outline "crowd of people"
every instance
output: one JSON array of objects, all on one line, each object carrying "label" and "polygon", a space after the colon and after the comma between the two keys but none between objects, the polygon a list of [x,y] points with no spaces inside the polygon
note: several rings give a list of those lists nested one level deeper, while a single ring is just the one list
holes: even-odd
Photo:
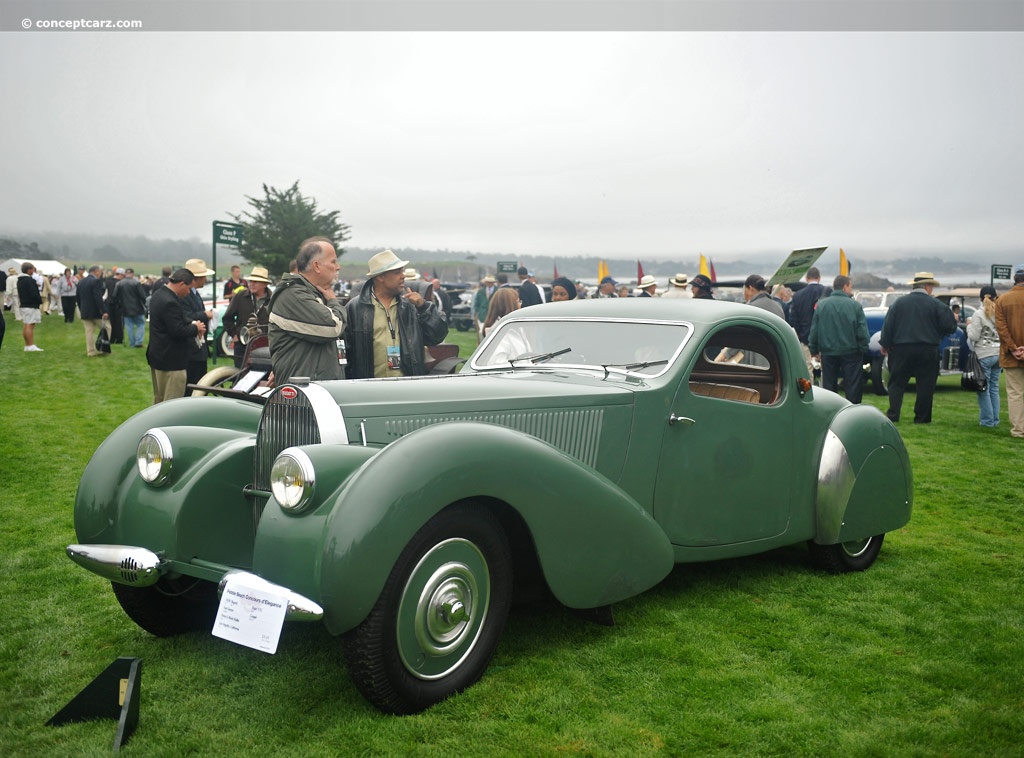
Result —
[{"label": "crowd of people", "polygon": [[[416,376],[426,372],[425,349],[446,339],[453,303],[436,278],[427,280],[389,249],[372,256],[363,282],[350,290],[339,279],[337,253],[331,240],[316,236],[303,242],[293,263],[271,295],[268,269],[256,265],[246,278],[236,264],[223,284],[223,296],[230,299],[222,321],[234,341],[234,365],[240,368],[245,350],[244,332],[263,329],[268,333],[274,380]],[[87,357],[102,357],[100,332],[109,343],[144,348],[146,317],[151,325],[147,354],[156,402],[185,395],[207,373],[207,335],[214,315],[198,292],[215,272],[201,259],[191,259],[178,271],[166,266],[160,278],[137,277],[131,268],[67,270],[60,276],[43,277],[29,261],[0,275],[4,304],[21,324],[25,352],[44,352],[35,342],[35,328],[46,314],[60,315],[73,324],[77,310],[83,323]],[[854,299],[851,278],[841,275],[824,287],[819,269],[811,267],[797,292],[781,284],[770,289],[762,276],[750,275],[743,283],[743,301],[778,316],[793,327],[810,372],[820,367],[822,387],[838,392],[841,384],[849,402],[861,403],[869,335],[863,307]],[[913,423],[931,423],[941,340],[958,329],[958,314],[932,295],[939,283],[931,273],[921,272],[909,283],[912,291],[889,307],[880,335],[881,349],[889,364],[887,417],[899,423],[906,386],[912,378],[916,383]],[[1013,269],[1014,287],[1000,297],[991,286],[979,290],[981,304],[967,323],[967,342],[978,358],[987,381],[985,390],[978,393],[979,425],[998,427],[1000,414],[1000,376],[1005,372],[1011,436],[1024,438],[1024,263]],[[518,287],[510,286],[505,274],[485,276],[472,296],[472,318],[482,340],[502,317],[524,306],[586,298],[590,294],[584,283],[557,276],[547,293],[527,267],[518,268]],[[642,276],[634,291],[607,275],[599,283],[592,297],[648,297],[714,299],[715,283],[702,273],[692,278],[679,272],[660,294],[654,276]]]}]

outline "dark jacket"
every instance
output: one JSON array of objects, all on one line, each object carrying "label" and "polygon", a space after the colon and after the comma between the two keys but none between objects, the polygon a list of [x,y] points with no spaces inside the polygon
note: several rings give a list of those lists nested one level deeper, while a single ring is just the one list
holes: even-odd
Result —
[{"label": "dark jacket", "polygon": [[865,353],[869,345],[869,335],[863,307],[842,290],[835,290],[827,297],[819,300],[815,309],[807,344],[812,354],[834,356]]},{"label": "dark jacket", "polygon": [[17,280],[17,287],[19,307],[24,308],[33,308],[37,309],[41,307],[42,301],[41,294],[36,280],[29,274],[21,274]]},{"label": "dark jacket", "polygon": [[802,344],[807,344],[812,321],[817,302],[821,298],[825,288],[818,282],[812,282],[795,293],[790,303],[787,320],[796,332],[799,340]]},{"label": "dark jacket", "polygon": [[[448,324],[433,302],[427,301],[419,310],[404,298],[398,298],[398,323],[401,371],[404,376],[425,375],[424,346],[438,344],[447,336]],[[347,306],[347,325],[345,334],[348,361],[346,373],[349,379],[374,377],[373,332],[374,306],[371,295],[374,279],[369,279],[364,284],[358,297],[351,300]]]},{"label": "dark jacket", "polygon": [[538,286],[528,279],[523,280],[519,288],[519,296],[522,307],[542,304],[543,300],[538,290]]},{"label": "dark jacket", "polygon": [[167,286],[156,288],[151,298],[150,313],[150,340],[146,353],[148,363],[153,369],[163,371],[177,371],[186,369],[191,349],[195,346],[195,338],[198,333],[196,326],[186,317],[183,301]]},{"label": "dark jacket", "polygon": [[265,292],[264,297],[258,300],[251,291],[247,288],[232,297],[230,302],[225,311],[222,320],[225,331],[233,337],[237,337],[239,333],[247,324],[250,316],[256,315],[257,324],[266,326],[268,324],[269,312],[270,292]]},{"label": "dark jacket", "polygon": [[137,316],[144,315],[146,311],[146,300],[148,296],[145,287],[138,279],[126,277],[118,282],[114,290],[114,299],[120,308],[123,315],[128,316]]},{"label": "dark jacket", "polygon": [[339,362],[337,340],[343,334],[345,323],[345,307],[337,300],[327,300],[317,287],[300,275],[286,275],[272,296],[269,306],[269,344],[275,378],[279,386],[294,376],[308,377],[312,380],[343,379],[344,371]]},{"label": "dark jacket", "polygon": [[[210,319],[206,314],[206,307],[202,298],[193,287],[186,296],[183,302],[186,318],[189,322],[198,320],[203,322],[209,330]],[[203,363],[207,361],[209,354],[205,340],[201,346],[193,341],[190,348],[189,361]]]},{"label": "dark jacket", "polygon": [[939,346],[943,336],[953,333],[957,327],[956,319],[949,307],[941,301],[931,296],[924,289],[917,289],[897,300],[888,310],[880,336],[880,343],[887,351],[896,345],[906,344]]},{"label": "dark jacket", "polygon": [[101,319],[109,313],[103,298],[105,291],[105,286],[102,279],[90,274],[81,280],[78,286],[77,298],[82,320]]}]

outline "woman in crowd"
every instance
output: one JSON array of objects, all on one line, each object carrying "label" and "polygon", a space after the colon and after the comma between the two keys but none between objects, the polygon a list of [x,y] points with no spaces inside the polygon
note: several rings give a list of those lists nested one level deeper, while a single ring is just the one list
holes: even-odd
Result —
[{"label": "woman in crowd", "polygon": [[971,348],[977,356],[982,366],[987,382],[986,391],[977,393],[979,411],[980,425],[987,427],[995,427],[999,424],[1000,401],[999,389],[1000,367],[998,362],[1000,349],[1000,341],[995,325],[995,312],[996,290],[990,286],[985,286],[980,289],[981,307],[974,312],[967,329],[967,333]]},{"label": "woman in crowd", "polygon": [[499,319],[520,308],[520,302],[518,294],[514,288],[507,287],[497,289],[491,299],[483,328],[483,336],[487,336],[491,329]]},{"label": "woman in crowd", "polygon": [[577,298],[577,291],[575,285],[568,279],[564,277],[558,277],[552,281],[552,288],[551,301],[554,302],[573,300]]}]

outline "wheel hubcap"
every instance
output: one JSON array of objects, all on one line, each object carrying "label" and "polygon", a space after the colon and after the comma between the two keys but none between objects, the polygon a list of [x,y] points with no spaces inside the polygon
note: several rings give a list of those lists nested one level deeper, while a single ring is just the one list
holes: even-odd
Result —
[{"label": "wheel hubcap", "polygon": [[399,604],[396,631],[399,655],[406,670],[418,678],[428,680],[440,678],[455,670],[470,653],[478,640],[486,618],[490,597],[490,579],[486,560],[475,544],[463,538],[453,538],[437,544],[424,555],[410,574]]},{"label": "wheel hubcap", "polygon": [[861,555],[867,550],[871,543],[872,538],[869,538],[861,540],[856,540],[842,543],[842,549],[849,557],[857,557]]}]

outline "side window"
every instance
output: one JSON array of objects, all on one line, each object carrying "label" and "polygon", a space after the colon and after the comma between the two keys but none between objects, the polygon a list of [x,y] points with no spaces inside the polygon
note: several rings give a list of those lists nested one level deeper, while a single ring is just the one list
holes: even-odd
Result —
[{"label": "side window", "polygon": [[782,386],[779,356],[775,341],[771,335],[759,328],[750,326],[725,327],[706,341],[689,376],[689,388],[692,394],[757,404],[772,404],[779,400]]}]

